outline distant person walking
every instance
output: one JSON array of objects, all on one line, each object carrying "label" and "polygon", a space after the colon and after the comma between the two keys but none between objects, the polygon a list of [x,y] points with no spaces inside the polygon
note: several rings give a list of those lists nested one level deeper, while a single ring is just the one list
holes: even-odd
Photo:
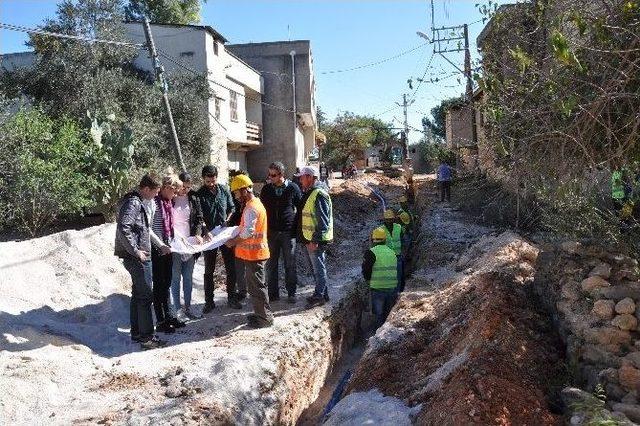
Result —
[{"label": "distant person walking", "polygon": [[271,256],[266,264],[266,270],[269,298],[270,302],[279,300],[280,296],[278,280],[280,255],[282,254],[285,272],[285,284],[289,303],[295,303],[297,284],[297,278],[295,252],[296,248],[295,221],[296,212],[302,198],[301,190],[296,184],[285,178],[285,166],[280,162],[273,162],[268,169],[269,183],[262,188],[260,198],[267,212],[268,224],[268,243]]},{"label": "distant person walking", "polygon": [[[199,199],[195,192],[191,190],[192,184],[192,179],[190,174],[183,172],[178,176],[182,184],[173,200],[174,233],[176,238],[182,238],[195,237],[198,243],[203,243],[203,215]],[[192,282],[194,266],[198,255],[173,253],[171,290],[173,306],[177,316],[180,312],[188,319],[196,319],[200,317],[191,311]],[[182,309],[180,297],[181,279],[184,297],[184,308]]]},{"label": "distant person walking", "polygon": [[450,166],[442,159],[439,166],[437,170],[437,179],[440,191],[440,198],[441,202],[445,202],[445,197],[447,201],[450,202],[450,192],[452,177],[452,170]]},{"label": "distant person walking", "polygon": [[154,335],[152,308],[153,293],[152,286],[152,277],[150,227],[151,218],[143,203],[144,200],[151,200],[158,194],[161,184],[154,175],[147,174],[142,177],[137,189],[125,195],[122,199],[117,218],[117,222],[114,254],[122,259],[124,267],[130,274],[132,281],[132,293],[130,303],[130,310],[131,340],[139,343],[143,349],[152,349],[165,346],[167,342],[157,339]]},{"label": "distant person walking", "polygon": [[302,188],[304,192],[297,218],[297,229],[298,241],[305,244],[307,256],[313,271],[315,286],[314,294],[307,299],[307,308],[323,305],[329,298],[327,283],[326,258],[327,244],[333,240],[333,221],[332,202],[326,185],[319,181],[319,171],[313,167],[303,167],[299,175]]},{"label": "distant person walking", "polygon": [[370,288],[371,295],[372,309],[375,319],[375,329],[379,328],[385,321],[397,298],[398,285],[397,266],[397,258],[395,253],[387,244],[388,234],[385,229],[378,227],[372,233],[372,247],[365,252],[362,267],[362,273]]},{"label": "distant person walking", "polygon": [[[215,166],[209,165],[202,168],[203,185],[197,192],[203,212],[204,221],[208,232],[219,226],[226,226],[235,210],[231,193],[227,186],[217,182],[218,171]],[[236,288],[237,283],[233,249],[224,245],[219,248],[223,258],[225,267],[228,304],[231,308],[241,309]],[[214,295],[214,274],[218,249],[204,251],[204,261],[205,265],[204,278],[205,305],[203,309],[203,314],[209,313],[215,308]]]},{"label": "distant person walking", "polygon": [[253,328],[259,328],[270,327],[273,323],[273,315],[271,311],[265,277],[265,265],[270,256],[267,238],[268,230],[267,213],[261,201],[253,194],[253,183],[247,175],[236,175],[231,182],[231,190],[235,198],[239,199],[244,205],[238,236],[226,243],[228,247],[235,247],[235,253],[236,259],[244,264],[248,292],[251,297],[254,313],[248,316],[248,325]]},{"label": "distant person walking", "polygon": [[174,333],[176,328],[184,327],[185,323],[177,318],[170,303],[170,292],[172,277],[173,259],[169,245],[174,235],[173,199],[177,190],[181,185],[177,175],[170,171],[163,177],[160,191],[153,201],[153,216],[151,233],[152,249],[152,261],[154,308],[156,317],[156,331],[166,333]]}]

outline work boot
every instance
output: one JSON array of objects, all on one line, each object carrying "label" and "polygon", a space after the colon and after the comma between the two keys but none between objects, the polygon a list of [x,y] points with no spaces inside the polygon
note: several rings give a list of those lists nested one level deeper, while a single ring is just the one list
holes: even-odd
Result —
[{"label": "work boot", "polygon": [[327,300],[322,296],[318,296],[314,294],[314,295],[311,296],[307,298],[307,304],[306,308],[309,309],[314,307],[321,306],[325,304]]},{"label": "work boot", "polygon": [[228,306],[233,309],[241,309],[243,308],[242,304],[238,301],[236,297],[230,297],[228,300]]},{"label": "work boot", "polygon": [[170,318],[168,321],[170,325],[177,329],[180,328],[182,328],[186,326],[186,322],[182,321],[177,318],[173,317],[175,318]]},{"label": "work boot", "polygon": [[211,312],[212,312],[215,307],[215,302],[211,302],[213,303],[205,303],[205,306],[203,307],[202,314],[207,314]]},{"label": "work boot", "polygon": [[143,350],[148,350],[161,348],[167,345],[167,342],[158,338],[154,336],[145,341],[140,341],[140,345]]},{"label": "work boot", "polygon": [[266,320],[259,317],[254,314],[255,315],[249,315],[248,318],[247,325],[251,328],[256,328],[254,329],[263,328],[267,328],[272,326],[274,322],[272,318]]},{"label": "work boot", "polygon": [[202,318],[202,317],[194,313],[192,313],[189,307],[185,307],[184,312],[185,317],[189,319],[190,320],[194,320]]},{"label": "work boot", "polygon": [[175,333],[175,327],[172,325],[167,321],[163,321],[163,322],[158,323],[155,328],[156,332],[160,332],[168,334],[171,334]]}]

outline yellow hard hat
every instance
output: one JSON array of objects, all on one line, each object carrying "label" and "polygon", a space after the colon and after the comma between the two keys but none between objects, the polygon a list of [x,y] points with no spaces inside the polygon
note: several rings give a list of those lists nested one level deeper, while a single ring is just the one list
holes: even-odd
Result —
[{"label": "yellow hard hat", "polygon": [[396,218],[396,214],[395,213],[392,209],[388,209],[384,211],[384,219],[394,219]]},{"label": "yellow hard hat", "polygon": [[385,228],[379,227],[373,230],[371,238],[372,238],[372,241],[377,242],[382,242],[386,241],[386,233],[384,229]]},{"label": "yellow hard hat", "polygon": [[399,216],[401,221],[406,225],[408,225],[409,224],[411,220],[411,216],[407,212],[403,211]]},{"label": "yellow hard hat", "polygon": [[230,189],[232,192],[243,188],[247,188],[253,186],[253,183],[249,176],[242,174],[233,177],[230,184]]}]

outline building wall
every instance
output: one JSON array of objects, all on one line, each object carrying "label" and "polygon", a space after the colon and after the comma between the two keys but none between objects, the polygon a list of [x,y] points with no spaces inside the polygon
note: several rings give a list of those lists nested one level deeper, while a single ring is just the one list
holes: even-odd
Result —
[{"label": "building wall", "polygon": [[21,52],[17,53],[6,54],[0,55],[0,73],[2,70],[9,71],[13,71],[19,68],[29,68],[33,66],[35,62],[36,58],[35,52]]},{"label": "building wall", "polygon": [[[229,50],[261,73],[264,81],[263,101],[277,107],[263,106],[263,146],[247,154],[248,166],[250,175],[262,176],[272,161],[282,161],[290,172],[306,163],[306,159],[315,146],[315,83],[313,77],[313,64],[309,41],[293,41],[289,42],[254,43],[226,46]],[[291,51],[295,51],[296,97],[296,106],[298,115],[305,114],[310,117],[313,124],[309,126],[298,125],[294,137],[294,124],[293,107],[292,64]]]},{"label": "building wall", "polygon": [[[250,110],[251,122],[262,124],[262,110],[258,101],[257,106],[247,104],[247,97],[260,100],[262,95],[263,83],[260,74],[225,49],[223,42],[215,37],[203,27],[189,27],[162,25],[152,25],[154,41],[158,49],[177,59],[190,69],[207,76],[211,90],[214,95],[206,104],[204,116],[195,119],[203,119],[208,122],[212,135],[210,146],[210,161],[218,167],[221,179],[226,181],[229,169],[241,167],[246,168],[246,150],[260,144],[255,142],[247,142],[247,110]],[[126,34],[132,41],[145,42],[144,30],[141,24],[130,23],[126,25]],[[153,72],[152,63],[147,54],[143,51],[134,61],[135,66],[146,71]],[[167,73],[189,73],[180,66],[160,57]],[[237,120],[231,121],[231,91],[237,92]],[[216,119],[215,98],[219,99],[220,117]]]},{"label": "building wall", "polygon": [[452,148],[468,145],[473,143],[472,113],[470,109],[466,107],[451,109],[447,111],[445,122],[446,126],[446,135],[447,147]]}]

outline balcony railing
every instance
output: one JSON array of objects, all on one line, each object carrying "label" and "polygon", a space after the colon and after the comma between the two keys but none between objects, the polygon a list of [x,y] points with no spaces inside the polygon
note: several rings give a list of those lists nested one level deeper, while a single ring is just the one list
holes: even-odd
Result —
[{"label": "balcony railing", "polygon": [[247,140],[253,142],[260,143],[262,140],[262,126],[259,124],[251,122],[246,122]]}]

